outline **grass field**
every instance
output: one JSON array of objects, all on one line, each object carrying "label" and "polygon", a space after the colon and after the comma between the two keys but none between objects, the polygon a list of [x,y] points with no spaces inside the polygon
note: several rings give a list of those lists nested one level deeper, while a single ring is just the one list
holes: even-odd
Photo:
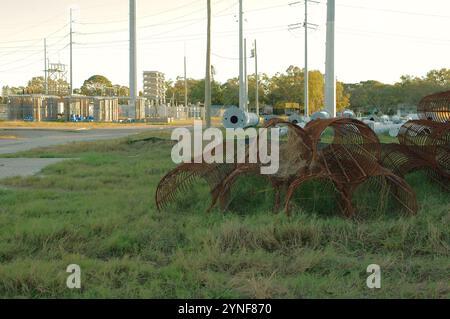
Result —
[{"label": "grass field", "polygon": [[[177,204],[162,212],[155,210],[154,191],[161,177],[174,166],[170,159],[171,143],[161,133],[133,138],[97,143],[80,143],[29,152],[13,156],[77,158],[45,168],[41,176],[8,179],[1,182],[0,191],[0,297],[126,298],[360,298],[449,298],[450,230],[450,197],[419,173],[407,178],[417,193],[421,207],[418,216],[408,217],[391,210],[381,214],[369,214],[354,220],[347,220],[332,214],[321,212],[333,202],[319,198],[304,209],[296,208],[292,217],[272,213],[271,191],[254,180],[244,180],[231,211],[224,214],[218,211],[206,213],[209,202],[208,188],[201,183],[180,198]],[[71,290],[66,287],[66,267],[70,264],[80,264],[82,273],[82,290]],[[380,264],[382,274],[382,289],[371,290],[366,287],[366,267],[371,264]],[[325,192],[311,184],[303,196]]]},{"label": "grass field", "polygon": [[[193,124],[193,120],[189,119],[190,120],[177,120],[169,123],[161,122],[137,123],[119,123],[97,122],[64,122],[52,121],[44,122],[46,121],[38,122],[12,121],[0,121],[0,129],[16,128],[35,129],[78,129],[82,128],[93,129],[136,128],[145,128],[150,126],[154,127],[159,126],[163,127],[168,126],[184,126]],[[221,122],[221,118],[212,118],[212,123],[217,124]]]}]

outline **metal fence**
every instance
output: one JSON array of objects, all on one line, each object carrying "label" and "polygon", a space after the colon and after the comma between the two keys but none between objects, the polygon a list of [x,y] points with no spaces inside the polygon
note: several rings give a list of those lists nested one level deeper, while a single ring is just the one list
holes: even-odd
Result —
[{"label": "metal fence", "polygon": [[6,120],[8,119],[7,106],[6,104],[0,104],[0,120]]},{"label": "metal fence", "polygon": [[[201,119],[205,119],[205,109],[203,106],[197,105],[185,107],[183,106],[171,106],[161,105],[159,106],[151,106],[147,107],[146,113],[147,117],[154,120],[157,119],[161,119],[165,120],[167,119],[182,120]],[[221,106],[215,106],[217,107],[212,107],[211,114],[212,117],[221,117],[225,111],[225,107]]]}]

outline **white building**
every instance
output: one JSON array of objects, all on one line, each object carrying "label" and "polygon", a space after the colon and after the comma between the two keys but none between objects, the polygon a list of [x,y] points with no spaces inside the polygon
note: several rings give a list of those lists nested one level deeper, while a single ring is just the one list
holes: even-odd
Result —
[{"label": "white building", "polygon": [[143,75],[144,81],[143,90],[143,94],[146,99],[153,105],[157,105],[166,104],[166,92],[165,77],[164,73],[156,71],[145,71]]}]

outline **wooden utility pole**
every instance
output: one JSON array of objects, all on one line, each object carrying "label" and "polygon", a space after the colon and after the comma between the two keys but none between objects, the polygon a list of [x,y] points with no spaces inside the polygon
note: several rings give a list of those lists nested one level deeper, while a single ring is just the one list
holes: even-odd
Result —
[{"label": "wooden utility pole", "polygon": [[206,66],[205,89],[205,113],[206,127],[209,128],[211,127],[211,0],[207,0],[207,43],[206,62]]},{"label": "wooden utility pole", "polygon": [[255,59],[255,72],[256,88],[255,101],[256,113],[259,117],[260,113],[259,106],[259,82],[258,63],[257,43],[256,39],[254,42],[253,58]]},{"label": "wooden utility pole", "polygon": [[47,57],[47,46],[46,39],[44,39],[44,94],[48,95],[48,74]]},{"label": "wooden utility pole", "polygon": [[188,105],[188,91],[187,74],[187,59],[185,54],[184,59],[184,95],[185,93],[184,100],[184,106],[187,107]]}]

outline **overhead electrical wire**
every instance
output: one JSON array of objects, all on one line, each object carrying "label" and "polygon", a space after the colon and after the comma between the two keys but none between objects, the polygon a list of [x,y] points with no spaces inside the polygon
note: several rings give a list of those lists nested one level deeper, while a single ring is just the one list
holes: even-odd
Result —
[{"label": "overhead electrical wire", "polygon": [[[178,28],[164,32],[165,33],[169,33],[178,30],[205,20],[207,18],[200,18],[185,20],[179,20],[180,18],[184,18],[192,15],[198,13],[202,13],[205,11],[202,9],[197,9],[195,10],[162,22],[146,25],[139,26],[139,29],[144,29],[163,26],[171,24],[178,24],[188,22],[189,24],[184,25]],[[108,30],[104,31],[86,32],[80,32],[80,35],[85,36],[103,34],[118,33],[127,32],[130,30],[127,28],[120,28],[122,29]],[[233,6],[228,7],[224,10],[220,11],[218,14],[214,15],[214,19],[220,16],[219,15],[226,11],[235,6],[235,4],[231,5]],[[220,3],[226,0],[221,0],[217,2]],[[199,1],[194,1],[197,2]]]},{"label": "overhead electrical wire", "polygon": [[[169,12],[178,11],[178,10],[192,5],[198,3],[203,2],[203,0],[196,0],[192,2],[185,5],[162,11],[161,12],[149,15],[139,16],[136,18],[140,19],[144,19],[157,16],[162,15]],[[130,20],[126,19],[121,19],[119,20],[112,20],[100,22],[87,22],[79,21],[81,22],[76,22],[76,24],[83,25],[95,25],[110,24],[114,24],[127,22]]]},{"label": "overhead electrical wire", "polygon": [[[175,28],[140,38],[140,45],[147,45],[162,43],[173,43],[181,41],[191,41],[200,40],[205,38],[204,34],[194,34],[170,36],[169,34],[206,20],[206,17],[201,18],[183,19],[204,11],[203,9],[195,9],[197,10],[157,23],[140,25],[139,29],[145,29],[161,27],[174,24],[182,24]],[[22,40],[1,41],[0,44],[9,45],[11,46],[0,46],[0,51],[5,50],[0,56],[3,57],[18,53],[33,53],[21,59],[10,61],[0,66],[3,67],[12,65],[20,61],[24,61],[42,53],[42,49],[31,50],[31,49],[42,45],[42,39],[26,39]],[[404,35],[343,28],[338,27],[336,32],[340,33],[359,36],[392,37],[402,38],[431,43],[440,44],[449,44],[450,40],[446,39],[428,38],[411,35]],[[450,18],[450,16],[435,14],[378,8],[368,7],[341,3],[337,3],[337,6],[356,9],[387,12],[391,13],[433,17],[434,18]],[[115,40],[99,42],[82,42],[77,44],[74,48],[78,50],[91,49],[112,48],[110,47],[124,48],[130,39],[125,40]],[[58,53],[67,48],[69,43],[56,51],[52,48],[64,41],[69,35],[59,36],[54,36],[69,26],[70,23],[66,23],[63,27],[49,34],[46,38],[60,40],[48,45],[50,51]],[[137,17],[140,19],[162,16],[169,12],[173,12],[200,4],[203,0],[196,0],[187,4],[148,15]],[[119,29],[88,32],[77,32],[76,34],[81,37],[87,37],[95,35],[114,34],[128,31],[128,27]],[[250,30],[252,29],[247,29],[248,34],[268,33],[290,30],[284,26],[274,26]],[[75,21],[73,24],[83,26],[95,26],[113,24],[117,23],[128,22],[128,19],[98,22]],[[278,8],[287,7],[288,3],[285,4],[275,5],[246,11],[247,14]],[[236,3],[213,16],[216,18],[227,17],[235,15],[234,13],[224,14],[223,13],[235,7]],[[223,37],[234,36],[235,31],[222,31],[214,34],[218,38]],[[33,62],[23,66],[1,71],[0,72],[4,72],[26,67],[38,62]],[[38,24],[42,25],[54,20],[58,15]],[[214,54],[218,58],[234,60],[236,58],[231,58]],[[16,33],[21,33],[38,25],[34,25],[28,27],[23,30]],[[226,0],[218,0],[218,4]],[[322,4],[326,4],[326,2],[318,2]],[[32,42],[28,45],[24,43]]]},{"label": "overhead electrical wire", "polygon": [[[358,5],[347,4],[338,2],[335,6],[342,7],[356,9],[366,10],[371,11],[379,11],[383,12],[399,14],[408,15],[420,16],[436,18],[450,19],[450,16],[446,15],[434,14],[430,13],[416,12],[399,10],[380,8],[373,7],[369,7]],[[328,3],[324,2],[317,2],[317,3],[325,5]]]},{"label": "overhead electrical wire", "polygon": [[[43,39],[40,39],[27,46],[11,47],[14,51],[8,51],[0,55],[3,58],[10,55],[23,53],[28,52],[25,50],[24,52],[23,48],[33,47],[38,44],[42,45]],[[33,53],[12,61],[8,61],[5,63],[0,64],[0,67],[3,68],[7,66],[13,65],[19,62],[25,61],[35,56],[42,54],[42,49],[38,50],[28,51],[29,52],[33,52]],[[70,34],[66,34],[66,35],[56,38],[61,39],[53,43],[49,42],[48,44],[48,48],[55,46],[60,43],[67,38]],[[65,24],[64,26],[49,34],[46,38],[50,38],[60,32],[64,30],[70,24]],[[25,65],[26,67],[37,62]]]}]

